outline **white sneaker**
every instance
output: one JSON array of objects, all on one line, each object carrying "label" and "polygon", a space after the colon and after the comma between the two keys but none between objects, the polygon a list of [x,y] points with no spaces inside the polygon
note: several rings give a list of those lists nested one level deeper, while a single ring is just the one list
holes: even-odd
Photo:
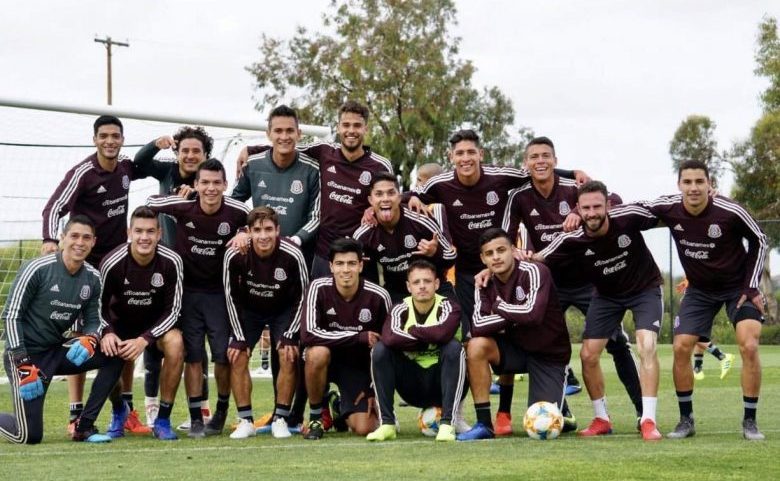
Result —
[{"label": "white sneaker", "polygon": [[[177,429],[183,431],[190,431],[191,421],[188,417],[188,419],[177,426]],[[204,425],[210,421],[211,420],[211,416],[204,416],[203,419]]]},{"label": "white sneaker", "polygon": [[149,401],[151,402],[145,403],[146,419],[146,423],[148,427],[154,427],[154,423],[158,416],[159,410],[159,403],[153,401]]},{"label": "white sneaker", "polygon": [[271,432],[273,437],[278,439],[291,437],[291,433],[288,427],[287,423],[284,418],[280,417],[271,423]]},{"label": "white sneaker", "polygon": [[228,436],[232,439],[243,439],[255,436],[255,428],[253,423],[246,419],[241,419],[238,424],[235,430]]},{"label": "white sneaker", "polygon": [[465,420],[462,413],[463,401],[457,404],[456,408],[453,413],[453,418],[451,424],[455,428],[456,434],[461,434],[469,431],[473,428]]}]

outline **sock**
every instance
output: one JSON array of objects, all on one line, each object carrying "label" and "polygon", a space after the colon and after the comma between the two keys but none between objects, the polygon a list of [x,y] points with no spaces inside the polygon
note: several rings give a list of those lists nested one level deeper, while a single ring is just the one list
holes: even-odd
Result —
[{"label": "sock", "polygon": [[310,416],[309,417],[310,421],[321,421],[323,404],[324,403],[321,402],[317,403],[309,403]]},{"label": "sock", "polygon": [[491,430],[493,429],[493,426],[491,416],[491,410],[490,401],[482,403],[475,403],[474,405],[476,413],[477,422],[481,423]]},{"label": "sock", "polygon": [[592,400],[592,404],[594,409],[594,416],[609,421],[609,416],[607,412],[606,396],[595,400]]},{"label": "sock", "polygon": [[227,412],[229,406],[229,402],[230,394],[219,394],[218,392],[218,397],[216,407],[216,412]]},{"label": "sock", "polygon": [[714,356],[719,360],[723,360],[725,358],[725,354],[720,350],[718,346],[712,343],[710,343],[706,349],[707,351],[708,352]]},{"label": "sock", "polygon": [[756,416],[758,397],[753,397],[743,396],[744,411],[744,415],[743,419],[750,419],[755,420]]},{"label": "sock", "polygon": [[687,391],[676,391],[678,401],[679,409],[681,417],[692,417],[693,408],[693,404],[692,400],[693,390]]},{"label": "sock", "polygon": [[145,406],[154,405],[159,405],[160,402],[158,397],[152,397],[146,396],[144,402]]},{"label": "sock", "polygon": [[202,400],[201,396],[188,397],[188,408],[191,421],[203,421],[203,415],[201,411],[201,404]]},{"label": "sock", "polygon": [[282,404],[276,403],[274,412],[273,419],[274,420],[281,418],[285,419],[285,421],[289,421],[289,417],[291,412],[291,406]]},{"label": "sock", "polygon": [[642,396],[643,411],[641,421],[648,419],[654,421],[655,423],[656,417],[657,401],[657,397],[648,397]]},{"label": "sock", "polygon": [[694,369],[701,370],[703,366],[703,357],[704,357],[702,353],[698,353],[694,354]]},{"label": "sock", "polygon": [[170,419],[170,417],[173,405],[173,402],[162,401],[159,402],[159,406],[158,419]]},{"label": "sock", "polygon": [[498,410],[499,412],[510,413],[511,409],[511,404],[513,396],[514,384],[508,385],[499,385],[500,389],[499,394],[499,405]]},{"label": "sock", "polygon": [[71,422],[78,418],[81,414],[83,410],[83,402],[75,402],[69,404],[69,421]]},{"label": "sock", "polygon": [[121,395],[122,400],[129,406],[129,410],[132,411],[134,410],[133,399],[133,393],[131,392],[122,392]]},{"label": "sock", "polygon": [[245,406],[238,406],[237,409],[239,418],[248,420],[250,423],[254,423],[254,419],[252,413],[252,407],[251,403]]},{"label": "sock", "polygon": [[120,396],[111,395],[110,397],[110,401],[112,405],[112,411],[115,412],[121,412],[124,408],[126,403],[125,403],[124,399]]}]

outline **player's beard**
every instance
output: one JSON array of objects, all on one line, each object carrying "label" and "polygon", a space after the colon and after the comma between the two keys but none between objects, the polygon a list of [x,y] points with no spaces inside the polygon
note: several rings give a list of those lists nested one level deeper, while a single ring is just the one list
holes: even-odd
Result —
[{"label": "player's beard", "polygon": [[[602,227],[606,219],[606,216],[594,216],[584,221],[584,226],[587,233],[592,234],[599,231]],[[591,227],[592,223],[594,223],[595,227]]]}]

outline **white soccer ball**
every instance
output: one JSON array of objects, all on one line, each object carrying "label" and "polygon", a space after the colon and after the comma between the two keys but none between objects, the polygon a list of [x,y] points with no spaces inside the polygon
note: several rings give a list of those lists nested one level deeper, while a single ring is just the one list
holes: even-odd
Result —
[{"label": "white soccer ball", "polygon": [[437,435],[441,418],[441,407],[429,407],[421,410],[418,416],[418,425],[422,434],[426,436],[433,437]]},{"label": "white soccer ball", "polygon": [[563,427],[563,417],[559,409],[556,404],[544,401],[539,401],[529,407],[524,417],[523,425],[530,438],[540,440],[554,439],[558,437]]}]

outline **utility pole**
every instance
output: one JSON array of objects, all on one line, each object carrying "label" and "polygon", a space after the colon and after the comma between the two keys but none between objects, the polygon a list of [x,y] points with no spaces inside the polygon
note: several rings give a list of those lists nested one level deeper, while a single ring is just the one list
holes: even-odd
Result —
[{"label": "utility pole", "polygon": [[125,47],[129,47],[129,43],[123,42],[113,41],[111,37],[109,36],[102,39],[97,37],[93,40],[97,43],[101,43],[105,45],[107,56],[107,104],[112,106],[112,47],[113,45]]}]

